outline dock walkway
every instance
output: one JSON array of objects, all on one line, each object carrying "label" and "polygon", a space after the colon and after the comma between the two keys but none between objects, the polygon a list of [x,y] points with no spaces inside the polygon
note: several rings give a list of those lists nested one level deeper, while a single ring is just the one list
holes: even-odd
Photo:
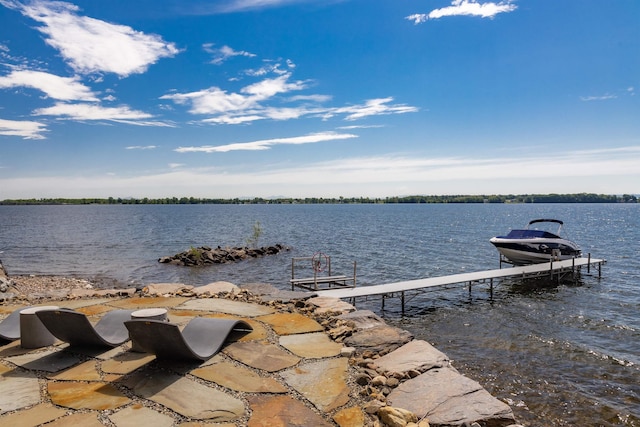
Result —
[{"label": "dock walkway", "polygon": [[315,292],[320,296],[334,297],[344,299],[352,299],[376,295],[382,295],[384,308],[384,298],[400,294],[402,301],[402,308],[404,312],[404,291],[424,290],[458,284],[468,284],[470,291],[473,284],[489,282],[492,290],[494,279],[518,277],[525,278],[570,274],[576,273],[582,267],[586,266],[589,272],[591,266],[597,266],[599,276],[601,276],[601,267],[606,261],[602,259],[594,259],[589,256],[561,261],[474,272],[465,273],[398,282],[344,289],[319,290]]}]

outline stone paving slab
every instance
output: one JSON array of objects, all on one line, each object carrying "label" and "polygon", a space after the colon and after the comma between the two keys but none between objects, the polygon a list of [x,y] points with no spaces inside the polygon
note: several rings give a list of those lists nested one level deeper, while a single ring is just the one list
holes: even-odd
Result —
[{"label": "stone paving slab", "polygon": [[50,382],[47,387],[47,390],[52,402],[57,405],[73,409],[80,410],[86,409],[99,410],[114,409],[127,404],[131,402],[129,398],[124,395],[111,384],[106,382],[94,382],[86,383],[85,382]]},{"label": "stone paving slab", "polygon": [[260,376],[256,372],[244,367],[235,365],[229,362],[222,360],[217,355],[217,361],[204,367],[194,369],[191,374],[205,380],[214,382],[222,386],[233,390],[252,393],[272,393],[276,394],[287,393],[288,389],[271,377]]},{"label": "stone paving slab", "polygon": [[30,406],[40,402],[40,389],[38,379],[35,374],[28,372],[22,372],[0,365],[0,414]]},{"label": "stone paving slab", "polygon": [[254,368],[264,370],[268,372],[276,372],[295,365],[300,362],[300,358],[290,354],[279,347],[270,343],[260,342],[236,342],[226,347],[223,352],[232,358]]},{"label": "stone paving slab", "polygon": [[47,375],[47,378],[53,380],[76,381],[100,381],[102,378],[97,368],[97,364],[95,360],[91,360],[72,367],[61,372]]},{"label": "stone paving slab", "polygon": [[319,410],[329,412],[346,404],[349,400],[349,395],[350,389],[347,384],[347,379],[346,375],[348,366],[348,361],[344,358],[326,359],[319,361],[310,363],[287,370],[280,374],[286,382],[313,403]]},{"label": "stone paving slab", "polygon": [[139,404],[135,404],[118,411],[111,415],[109,415],[109,419],[118,427],[138,427],[142,426],[165,427],[173,427],[175,420],[171,417],[157,412],[149,408],[147,408]]},{"label": "stone paving slab", "polygon": [[343,347],[342,344],[334,342],[324,332],[317,332],[315,333],[301,334],[280,336],[279,341],[280,345],[299,357],[306,358],[325,358],[339,355]]},{"label": "stone paving slab", "polygon": [[133,352],[125,352],[127,353],[122,353],[110,359],[106,360],[101,363],[101,370],[106,373],[112,374],[125,375],[131,373],[155,360],[155,356],[150,354]]},{"label": "stone paving slab", "polygon": [[275,332],[279,335],[284,335],[323,331],[324,329],[317,321],[298,313],[276,313],[264,316],[260,316],[257,320],[264,322],[270,325]]},{"label": "stone paving slab", "polygon": [[289,396],[271,396],[260,395],[248,397],[252,413],[252,415],[246,427],[331,427],[332,425],[299,401],[293,399]]},{"label": "stone paving slab", "polygon": [[180,305],[179,309],[196,310],[232,314],[247,317],[255,317],[274,313],[275,309],[263,305],[230,300],[214,298],[207,298],[205,299],[192,299]]},{"label": "stone paving slab", "polygon": [[[70,426],[93,427],[105,427],[98,419],[98,412],[85,412],[83,413],[76,413],[59,418],[57,420],[47,423],[45,427],[66,427]],[[28,426],[32,427],[32,425]]]},{"label": "stone paving slab", "polygon": [[[14,413],[2,418],[2,425],[14,427],[31,427],[41,425],[62,417],[66,414],[66,410],[54,406],[50,404],[39,404],[31,408],[17,413]],[[51,424],[47,424],[48,427]]]},{"label": "stone paving slab", "polygon": [[76,355],[72,353],[58,350],[59,349],[47,349],[43,351],[32,353],[27,353],[19,356],[7,357],[6,360],[19,366],[25,369],[50,372],[57,372],[75,365],[80,362],[80,358]]},{"label": "stone paving slab", "polygon": [[177,306],[189,300],[189,298],[183,297],[132,297],[117,300],[110,303],[112,306],[123,309],[133,309],[156,308],[169,308]]},{"label": "stone paving slab", "polygon": [[137,395],[163,405],[184,416],[203,420],[220,421],[230,421],[242,417],[245,411],[244,403],[231,395],[199,383],[179,375],[159,371],[155,372],[147,370],[142,372],[138,371],[122,382]]}]

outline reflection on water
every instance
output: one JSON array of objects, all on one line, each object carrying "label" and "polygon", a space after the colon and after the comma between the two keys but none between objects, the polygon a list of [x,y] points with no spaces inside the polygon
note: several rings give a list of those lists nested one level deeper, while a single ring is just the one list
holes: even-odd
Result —
[{"label": "reflection on water", "polygon": [[[640,426],[640,260],[637,249],[640,238],[640,205],[312,205],[26,206],[22,207],[0,206],[0,248],[2,260],[10,274],[56,274],[98,278],[105,285],[139,286],[152,282],[178,282],[200,285],[221,279],[235,283],[266,282],[287,289],[292,258],[321,251],[331,255],[333,272],[349,274],[353,261],[357,261],[359,286],[498,268],[499,255],[487,240],[522,226],[534,218],[549,217],[564,220],[567,233],[582,246],[583,253],[607,259],[601,279],[594,270],[575,281],[512,281],[496,283],[492,293],[487,285],[474,285],[471,294],[465,286],[410,295],[404,316],[398,299],[388,299],[382,313],[379,297],[357,302],[357,307],[373,309],[392,323],[435,345],[453,359],[455,367],[484,386],[493,395],[511,404],[519,420],[531,426]],[[192,246],[238,246],[251,236],[256,220],[262,224],[261,245],[281,243],[292,247],[292,251],[239,263],[199,268],[189,268],[157,263],[159,257],[184,251]]]}]

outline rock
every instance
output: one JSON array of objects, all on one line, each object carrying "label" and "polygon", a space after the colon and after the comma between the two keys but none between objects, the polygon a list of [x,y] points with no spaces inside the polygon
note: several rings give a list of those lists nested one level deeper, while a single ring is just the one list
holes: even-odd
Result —
[{"label": "rock", "polygon": [[379,417],[387,426],[392,427],[406,427],[409,422],[413,422],[414,423],[418,421],[417,416],[411,412],[400,408],[386,406],[381,408],[378,412]]},{"label": "rock", "polygon": [[394,327],[386,325],[381,325],[356,332],[352,335],[344,340],[345,345],[356,347],[360,350],[366,349],[375,352],[379,352],[393,350],[412,340],[413,336],[410,332]]},{"label": "rock", "polygon": [[425,341],[419,340],[414,340],[393,351],[381,357],[373,362],[376,369],[382,372],[386,371],[403,373],[414,370],[423,372],[436,367],[445,367],[450,366],[450,362],[447,356]]},{"label": "rock", "polygon": [[317,307],[315,311],[317,314],[338,313],[346,313],[351,312],[356,310],[354,306],[337,298],[329,297],[324,297],[320,296],[318,297],[311,298],[307,301],[311,304]]},{"label": "rock", "polygon": [[363,405],[363,409],[366,413],[371,414],[377,414],[380,409],[386,405],[384,402],[376,400],[372,400]]},{"label": "rock", "polygon": [[232,283],[224,281],[216,281],[203,286],[194,287],[190,289],[194,294],[199,296],[204,294],[215,295],[221,293],[231,293],[235,294],[239,293],[240,289],[239,287]]},{"label": "rock", "polygon": [[346,358],[352,357],[355,353],[356,349],[353,347],[342,347],[340,353],[341,356],[344,357],[348,357]]},{"label": "rock", "polygon": [[7,272],[3,265],[1,259],[0,262],[0,279],[8,279],[9,277]]},{"label": "rock", "polygon": [[362,411],[359,407],[352,407],[341,410],[335,414],[333,418],[336,423],[341,427],[363,427],[365,422],[364,415]]},{"label": "rock", "polygon": [[337,319],[346,320],[354,328],[358,330],[367,329],[386,324],[384,320],[378,316],[373,312],[369,310],[359,310],[340,315]]},{"label": "rock", "polygon": [[374,386],[382,386],[386,385],[387,381],[387,377],[383,376],[380,375],[375,377],[371,380],[371,384]]},{"label": "rock", "polygon": [[150,295],[159,295],[174,294],[186,288],[191,289],[193,288],[193,286],[180,283],[155,283],[147,285],[142,289],[143,293]]},{"label": "rock", "polygon": [[514,420],[514,415],[509,406],[492,396],[478,383],[462,375],[450,368],[435,368],[401,384],[389,394],[387,401],[392,406],[405,408],[421,417],[428,417],[431,423],[435,424],[454,425],[470,424],[474,422],[479,422],[483,425],[503,425]]}]

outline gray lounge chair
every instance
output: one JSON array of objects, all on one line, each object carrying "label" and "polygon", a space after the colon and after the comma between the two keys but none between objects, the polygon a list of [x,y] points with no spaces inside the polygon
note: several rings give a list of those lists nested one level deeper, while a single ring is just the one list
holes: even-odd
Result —
[{"label": "gray lounge chair", "polygon": [[113,310],[105,314],[94,327],[84,314],[73,310],[61,308],[62,309],[38,311],[36,314],[45,327],[58,339],[68,343],[72,346],[85,347],[115,347],[122,344],[129,339],[129,334],[123,323],[131,318],[131,313],[135,310]]},{"label": "gray lounge chair", "polygon": [[187,324],[181,332],[177,324],[160,321],[139,319],[125,322],[133,343],[138,347],[149,353],[155,354],[157,359],[182,360],[191,360],[204,361],[214,356],[221,348],[227,339],[236,339],[252,331],[252,327],[244,321],[240,320],[196,317]]},{"label": "gray lounge chair", "polygon": [[14,311],[8,316],[0,322],[0,341],[12,341],[16,340],[20,338],[20,312],[25,309],[31,308],[31,306],[23,307]]}]

